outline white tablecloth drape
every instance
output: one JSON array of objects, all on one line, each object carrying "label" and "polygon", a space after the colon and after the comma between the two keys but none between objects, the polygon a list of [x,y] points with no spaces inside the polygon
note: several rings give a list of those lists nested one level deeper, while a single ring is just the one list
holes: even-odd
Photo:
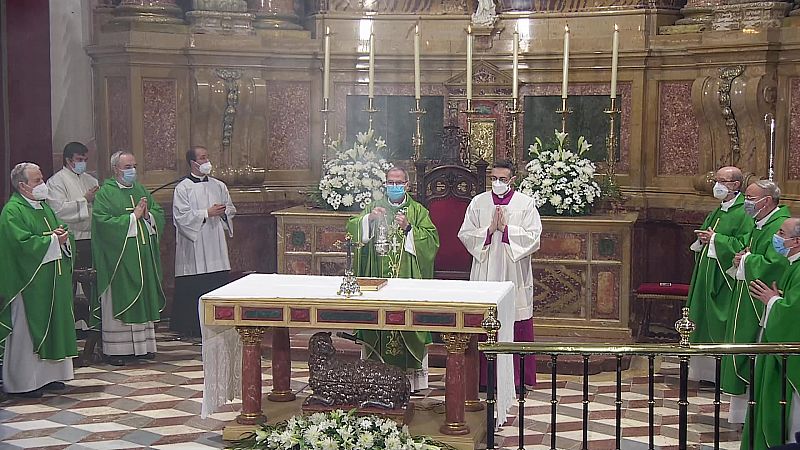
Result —
[{"label": "white tablecloth drape", "polygon": [[[496,304],[501,327],[497,337],[499,342],[512,342],[515,313],[513,282],[489,282],[442,280],[390,279],[387,285],[379,291],[367,292],[355,299],[413,302],[443,302],[489,304]],[[235,328],[227,326],[208,326],[204,324],[204,310],[202,300],[199,306],[203,342],[202,349],[204,373],[204,390],[201,417],[205,418],[228,402],[241,397],[241,362],[242,346]],[[298,299],[330,299],[332,303],[344,298],[336,295],[342,277],[265,274],[252,274],[206,294],[203,298],[242,300],[265,298]],[[499,355],[497,363],[497,424],[503,424],[515,399],[512,355]]]}]

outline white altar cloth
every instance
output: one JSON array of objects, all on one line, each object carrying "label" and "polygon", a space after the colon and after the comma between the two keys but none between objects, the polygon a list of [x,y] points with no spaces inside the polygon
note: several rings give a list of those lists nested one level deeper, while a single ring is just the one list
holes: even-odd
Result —
[{"label": "white altar cloth", "polygon": [[[205,324],[203,302],[207,298],[217,300],[223,299],[256,301],[260,299],[318,299],[343,300],[336,293],[341,283],[342,277],[269,274],[251,274],[206,294],[201,299],[199,310],[202,334],[202,350],[204,373],[204,390],[201,417],[205,418],[227,402],[242,397],[241,362],[242,347],[236,328],[228,326],[209,326]],[[501,282],[445,280],[390,279],[385,287],[378,291],[364,292],[362,296],[350,298],[378,301],[475,303],[496,306],[501,327],[498,333],[498,342],[512,342],[515,313],[513,282]],[[497,425],[505,423],[508,411],[515,400],[513,365],[511,355],[499,355],[497,362]]]}]

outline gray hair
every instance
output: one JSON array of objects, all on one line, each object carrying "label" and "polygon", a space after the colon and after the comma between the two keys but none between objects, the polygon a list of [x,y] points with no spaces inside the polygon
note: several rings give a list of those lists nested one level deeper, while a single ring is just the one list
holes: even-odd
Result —
[{"label": "gray hair", "polygon": [[796,237],[800,236],[800,221],[797,221],[791,229],[791,236],[788,237]]},{"label": "gray hair", "polygon": [[781,190],[775,182],[768,180],[759,180],[754,182],[758,187],[766,191],[767,195],[771,197],[776,205],[780,200],[781,194]]},{"label": "gray hair", "polygon": [[403,173],[405,178],[406,183],[410,180],[408,172],[405,168],[398,166],[394,166],[387,170],[386,172],[387,176],[390,172],[393,172],[398,171]]},{"label": "gray hair", "polygon": [[110,164],[112,172],[113,174],[114,169],[116,169],[119,162],[119,159],[124,155],[132,155],[132,153],[127,151],[121,150],[112,154],[110,160]]},{"label": "gray hair", "polygon": [[23,162],[16,165],[12,170],[10,174],[11,182],[15,190],[19,190],[19,183],[23,182],[26,183],[29,181],[25,170],[32,169],[41,169],[38,165],[28,162]]}]

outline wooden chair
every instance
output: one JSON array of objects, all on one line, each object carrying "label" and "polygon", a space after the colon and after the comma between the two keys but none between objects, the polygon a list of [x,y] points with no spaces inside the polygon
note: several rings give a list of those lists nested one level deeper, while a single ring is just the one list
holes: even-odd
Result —
[{"label": "wooden chair", "polygon": [[[634,291],[633,295],[642,317],[637,334],[637,342],[676,342],[679,338],[677,331],[665,332],[656,332],[651,330],[651,323],[652,309],[654,304],[678,304],[682,306],[686,303],[689,291],[689,285],[678,283],[643,283]],[[671,325],[681,317],[679,312],[676,316],[662,323],[666,328],[671,330]]]},{"label": "wooden chair", "polygon": [[[93,290],[96,289],[97,275],[95,268],[75,268],[73,271],[73,294],[77,289],[77,284],[81,284],[84,292],[83,296],[74,296],[74,310],[75,318],[79,320],[82,319],[88,324],[90,321],[91,309],[89,296],[93,295]],[[100,330],[86,330],[85,337],[84,348],[75,361],[76,367],[85,367],[102,360],[102,353],[97,345],[100,340]]]}]

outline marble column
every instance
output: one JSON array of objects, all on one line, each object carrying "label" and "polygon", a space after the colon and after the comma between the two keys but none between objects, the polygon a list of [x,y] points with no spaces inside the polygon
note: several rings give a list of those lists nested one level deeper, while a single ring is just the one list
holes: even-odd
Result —
[{"label": "marble column", "polygon": [[470,338],[465,355],[465,399],[465,410],[473,412],[483,410],[484,405],[479,398],[479,384],[480,362],[478,347],[478,336],[473,334]]},{"label": "marble column", "polygon": [[722,5],[724,0],[688,0],[686,4],[681,10],[683,18],[676,21],[676,25],[700,25],[704,29],[710,26],[713,20],[715,7]]},{"label": "marble column", "polygon": [[262,411],[262,391],[261,352],[260,345],[265,328],[259,327],[237,327],[243,347],[242,352],[242,409],[240,414],[236,419],[237,423],[248,425],[260,424],[266,421],[266,417]]},{"label": "marble column", "polygon": [[275,402],[287,402],[294,401],[296,396],[291,389],[291,365],[290,346],[289,329],[281,327],[273,327],[272,350],[272,364],[273,388],[268,397],[269,400]]},{"label": "marble column", "polygon": [[446,435],[460,435],[469,434],[470,430],[465,420],[465,351],[470,340],[470,335],[458,333],[443,333],[442,337],[447,349],[445,400],[446,416],[445,423],[440,426],[440,432]]},{"label": "marble column", "polygon": [[259,29],[276,29],[299,30],[303,28],[299,25],[299,18],[295,10],[294,4],[294,0],[248,0],[249,7],[249,11],[255,14],[254,26]]},{"label": "marble column", "polygon": [[176,0],[122,0],[115,9],[116,22],[134,22],[168,24],[179,24],[183,23],[181,8],[177,5]]}]

